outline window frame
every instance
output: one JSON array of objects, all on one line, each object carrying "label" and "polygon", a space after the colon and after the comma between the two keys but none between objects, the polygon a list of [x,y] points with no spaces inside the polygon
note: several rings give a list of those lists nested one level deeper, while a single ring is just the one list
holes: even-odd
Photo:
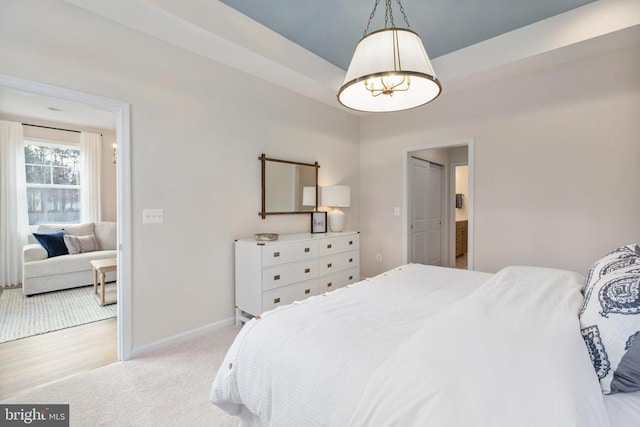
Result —
[{"label": "window frame", "polygon": [[[24,166],[25,176],[25,196],[30,188],[43,189],[78,190],[79,217],[77,221],[66,221],[58,222],[46,220],[44,224],[60,224],[81,223],[82,207],[81,201],[82,185],[80,178],[80,170],[78,170],[78,185],[68,184],[53,184],[55,168],[60,168],[64,166],[55,166],[51,163],[43,165],[41,164],[28,163],[25,156]],[[59,141],[40,138],[25,137],[23,143],[23,151],[28,146],[34,146],[76,150],[78,153],[78,164],[80,164],[80,144],[76,142],[64,141]],[[29,183],[26,179],[26,172],[27,166],[47,166],[49,170],[50,183],[46,184],[38,183]],[[27,222],[30,228],[36,227],[42,223],[30,224],[28,200],[27,201]]]}]

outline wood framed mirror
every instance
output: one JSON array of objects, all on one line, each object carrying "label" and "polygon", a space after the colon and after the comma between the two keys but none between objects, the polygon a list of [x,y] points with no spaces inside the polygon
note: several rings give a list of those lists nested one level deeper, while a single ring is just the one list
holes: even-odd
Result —
[{"label": "wood framed mirror", "polygon": [[279,159],[269,158],[263,153],[259,158],[262,165],[262,209],[259,215],[264,219],[268,215],[297,214],[310,213],[317,210],[318,204],[318,172],[319,166],[318,162],[312,164]]}]

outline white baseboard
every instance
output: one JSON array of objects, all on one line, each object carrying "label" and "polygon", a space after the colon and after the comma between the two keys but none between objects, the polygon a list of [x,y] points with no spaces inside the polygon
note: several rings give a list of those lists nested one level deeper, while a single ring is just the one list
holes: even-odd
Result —
[{"label": "white baseboard", "polygon": [[236,322],[234,316],[226,319],[207,325],[182,333],[148,344],[132,349],[132,358],[136,358],[139,357],[163,350],[192,338],[232,325]]}]

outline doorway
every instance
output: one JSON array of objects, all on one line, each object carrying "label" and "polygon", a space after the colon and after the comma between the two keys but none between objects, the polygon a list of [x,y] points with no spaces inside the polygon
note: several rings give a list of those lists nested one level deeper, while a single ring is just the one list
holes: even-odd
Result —
[{"label": "doorway", "polygon": [[454,218],[455,224],[455,237],[454,252],[455,262],[454,267],[460,269],[467,269],[468,261],[468,218],[469,196],[469,183],[468,166],[467,162],[453,162],[451,168],[453,187],[455,190],[455,214]]},{"label": "doorway", "polygon": [[[403,152],[403,205],[405,214],[403,218],[403,261],[407,263],[412,262],[456,268],[456,240],[461,243],[460,249],[464,250],[466,265],[462,265],[462,259],[458,259],[458,268],[473,269],[473,200],[474,142],[472,138],[405,148]],[[456,188],[456,170],[458,166],[466,166],[467,178],[464,192]],[[462,218],[456,204],[461,199],[465,210],[465,222],[458,224]],[[466,239],[456,229],[466,225]],[[461,236],[467,245],[462,247]]]},{"label": "doorway", "polygon": [[118,360],[128,360],[131,356],[131,231],[130,178],[131,174],[130,155],[130,131],[129,114],[130,108],[128,103],[85,93],[10,76],[0,74],[0,88],[30,93],[36,95],[78,103],[88,107],[113,113],[115,117],[115,128],[117,151],[113,153],[116,166],[116,198],[117,210],[116,214],[117,230],[117,290],[118,294],[117,323]]}]

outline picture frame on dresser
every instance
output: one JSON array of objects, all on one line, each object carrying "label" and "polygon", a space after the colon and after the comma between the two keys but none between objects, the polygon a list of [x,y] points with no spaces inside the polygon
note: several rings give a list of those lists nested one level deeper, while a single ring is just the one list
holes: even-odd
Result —
[{"label": "picture frame on dresser", "polygon": [[311,217],[311,233],[327,233],[327,212],[312,212]]}]

